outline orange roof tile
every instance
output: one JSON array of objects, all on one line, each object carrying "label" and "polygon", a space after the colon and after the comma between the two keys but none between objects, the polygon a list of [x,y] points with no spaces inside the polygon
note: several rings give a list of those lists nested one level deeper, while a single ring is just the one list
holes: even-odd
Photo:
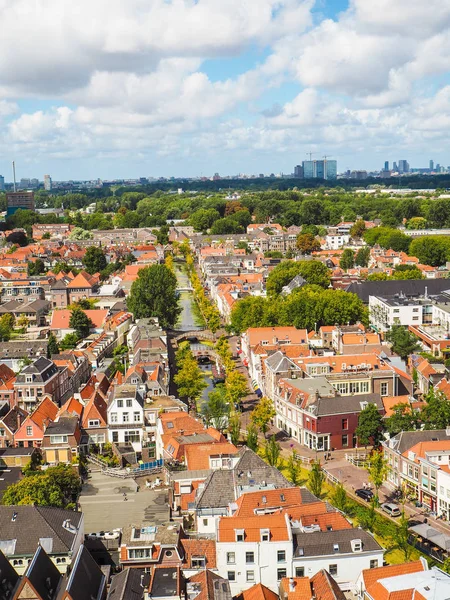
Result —
[{"label": "orange roof tile", "polygon": [[410,403],[410,397],[407,395],[400,396],[386,396],[381,398],[384,406],[385,412],[385,417],[389,417],[394,413],[393,409],[396,405],[400,404],[404,404],[409,405]]},{"label": "orange roof tile", "polygon": [[201,470],[210,468],[210,457],[217,456],[224,456],[238,454],[238,449],[233,444],[226,442],[222,443],[210,443],[196,444],[191,446],[187,445],[184,450],[185,460],[188,470]]},{"label": "orange roof tile", "polygon": [[270,532],[270,541],[274,542],[279,541],[285,541],[289,540],[289,527],[286,521],[287,517],[282,514],[276,514],[272,515],[265,515],[249,517],[221,517],[218,524],[218,535],[217,540],[221,542],[236,542],[236,530],[244,530],[244,541],[249,542],[259,542],[261,539],[261,529],[268,529]]},{"label": "orange roof tile", "polygon": [[[70,329],[70,325],[71,311],[67,309],[60,310],[54,310],[51,322],[50,329],[55,330],[66,329]],[[101,310],[89,309],[83,311],[91,320],[95,328],[103,328],[109,312],[108,310]]]},{"label": "orange roof tile", "polygon": [[181,539],[180,542],[184,552],[183,566],[188,569],[191,568],[191,560],[193,556],[206,556],[206,569],[216,569],[216,545],[215,540],[205,539]]},{"label": "orange roof tile", "polygon": [[[282,594],[284,598],[288,600],[312,600],[313,596],[309,577],[297,577],[293,578],[283,578],[280,583],[280,597]],[[291,590],[291,584],[294,589],[295,590]]]},{"label": "orange roof tile", "polygon": [[37,426],[43,429],[44,423],[46,424],[55,420],[58,412],[58,408],[56,404],[46,396],[41,403],[30,417]]},{"label": "orange roof tile", "polygon": [[258,583],[249,588],[250,589],[245,590],[235,597],[235,600],[278,600],[278,595],[262,584]]},{"label": "orange roof tile", "polygon": [[420,560],[412,562],[394,565],[390,565],[371,569],[366,569],[362,571],[362,576],[366,590],[368,590],[380,579],[424,571],[424,566]]}]

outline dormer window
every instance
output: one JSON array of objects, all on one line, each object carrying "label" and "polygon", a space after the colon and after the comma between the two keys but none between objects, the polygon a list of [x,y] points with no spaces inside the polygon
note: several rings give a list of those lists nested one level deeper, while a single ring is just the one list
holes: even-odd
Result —
[{"label": "dormer window", "polygon": [[261,536],[261,540],[262,542],[266,542],[270,541],[270,530],[268,529],[261,529],[260,532]]},{"label": "dormer window", "polygon": [[245,534],[245,530],[243,529],[237,529],[236,531],[235,529],[236,537],[236,542],[244,542]]},{"label": "dormer window", "polygon": [[26,378],[26,382],[28,383],[32,383],[33,379],[34,378],[30,375],[31,376],[27,375]]},{"label": "dormer window", "polygon": [[353,553],[354,552],[361,552],[362,550],[362,541],[359,539],[354,539],[356,540],[351,540],[351,545]]},{"label": "dormer window", "polygon": [[334,544],[333,545],[333,550],[335,553],[339,552],[339,545],[340,544],[336,543]]}]

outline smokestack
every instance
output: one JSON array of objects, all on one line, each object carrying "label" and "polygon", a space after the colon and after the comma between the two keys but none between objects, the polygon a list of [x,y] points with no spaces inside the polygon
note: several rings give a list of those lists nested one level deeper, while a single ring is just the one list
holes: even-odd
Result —
[{"label": "smokestack", "polygon": [[13,189],[15,193],[16,191],[16,180],[15,165],[15,161],[12,162],[13,176]]}]

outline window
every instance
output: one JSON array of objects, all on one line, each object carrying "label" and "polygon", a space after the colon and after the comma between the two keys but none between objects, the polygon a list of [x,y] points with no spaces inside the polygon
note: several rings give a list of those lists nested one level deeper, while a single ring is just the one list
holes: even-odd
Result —
[{"label": "window", "polygon": [[140,422],[141,418],[140,416],[140,412],[134,412],[133,414],[133,418],[134,422]]},{"label": "window", "polygon": [[124,442],[126,443],[139,442],[140,438],[139,431],[125,431],[124,434]]},{"label": "window", "polygon": [[254,576],[254,571],[246,571],[246,581],[249,582],[254,582],[255,577]]},{"label": "window", "polygon": [[333,549],[335,553],[338,552],[339,552],[339,545],[338,543],[334,543],[333,548]]},{"label": "window", "polygon": [[191,567],[195,569],[198,569],[205,568],[206,564],[206,558],[203,556],[193,556],[191,560]]},{"label": "window", "polygon": [[336,576],[338,572],[337,564],[330,564],[328,570],[331,576]]},{"label": "window", "polygon": [[261,541],[270,541],[270,530],[266,529],[262,529],[260,530],[261,536]]},{"label": "window", "polygon": [[27,426],[26,429],[26,435],[28,436],[32,436],[33,434],[33,430],[32,426]]},{"label": "window", "polygon": [[305,573],[304,567],[296,567],[295,572],[295,577],[304,577],[304,573]]},{"label": "window", "polygon": [[348,447],[348,435],[346,434],[344,435],[342,435],[342,446],[343,448]]},{"label": "window", "polygon": [[354,539],[356,540],[351,540],[352,551],[355,552],[361,552],[362,550],[362,541],[359,539]]},{"label": "window", "polygon": [[277,569],[277,581],[279,581],[282,579],[287,577],[287,570],[285,569]]},{"label": "window", "polygon": [[5,436],[5,429],[0,428],[0,436],[3,437]]},{"label": "window", "polygon": [[277,552],[277,562],[285,562],[286,560],[286,553],[284,550],[280,550],[278,551]]},{"label": "window", "polygon": [[118,443],[119,439],[118,437],[118,433],[119,432],[115,431],[113,432],[112,433],[112,442],[114,443]]},{"label": "window", "polygon": [[111,413],[110,416],[110,423],[117,423],[118,421],[118,417],[117,413]]},{"label": "window", "polygon": [[254,552],[246,552],[246,564],[254,564]]},{"label": "window", "polygon": [[232,581],[234,582],[236,580],[235,575],[235,571],[228,571],[227,573],[227,577],[228,581]]},{"label": "window", "polygon": [[208,526],[208,520],[209,519],[205,518],[203,520],[203,526],[206,526],[204,527]]},{"label": "window", "polygon": [[236,542],[244,542],[244,536],[245,534],[244,530],[235,530],[236,534]]},{"label": "window", "polygon": [[380,390],[381,396],[387,396],[388,394],[388,383],[386,382],[382,382],[381,385],[381,392]]},{"label": "window", "polygon": [[378,567],[378,559],[374,559],[370,561],[370,569],[373,569]]},{"label": "window", "polygon": [[118,399],[117,401],[117,405],[119,408],[123,408],[123,401],[122,399]]},{"label": "window", "polygon": [[88,426],[91,427],[99,427],[100,425],[100,421],[97,419],[93,419],[88,421]]},{"label": "window", "polygon": [[226,554],[227,560],[227,564],[235,564],[235,552],[227,552],[227,556]]},{"label": "window", "polygon": [[342,428],[343,430],[347,430],[348,428],[348,420],[349,419],[346,418],[342,419]]},{"label": "window", "polygon": [[151,548],[140,548],[138,549],[131,549],[127,552],[129,552],[129,558],[132,559],[151,558],[152,555]]},{"label": "window", "polygon": [[50,443],[53,444],[57,444],[68,443],[68,436],[66,435],[51,435],[50,438]]},{"label": "window", "polygon": [[126,399],[126,407],[132,407],[132,399]]},{"label": "window", "polygon": [[128,412],[124,412],[123,415],[123,421],[124,423],[129,422],[129,414]]}]

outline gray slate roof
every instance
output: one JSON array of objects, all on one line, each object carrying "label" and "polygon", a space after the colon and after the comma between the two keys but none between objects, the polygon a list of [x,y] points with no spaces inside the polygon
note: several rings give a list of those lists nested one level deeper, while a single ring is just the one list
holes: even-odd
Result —
[{"label": "gray slate roof", "polygon": [[51,422],[47,427],[44,436],[57,435],[73,435],[77,428],[78,420],[77,416],[70,417],[60,417],[58,421]]},{"label": "gray slate roof", "polygon": [[40,598],[51,600],[56,599],[58,590],[62,577],[57,568],[41,546],[38,546],[33,558],[29,565],[25,574]]},{"label": "gray slate roof", "polygon": [[401,432],[386,442],[385,441],[386,446],[395,450],[402,454],[418,443],[437,440],[441,441],[450,439],[450,435],[447,435],[446,430],[419,430],[417,431],[409,431]]},{"label": "gray slate roof", "polygon": [[43,356],[41,356],[35,360],[32,364],[27,366],[17,377],[16,381],[23,384],[26,380],[26,375],[33,375],[33,382],[40,382],[45,383],[55,375],[58,371],[57,366],[50,360]]},{"label": "gray slate roof", "polygon": [[144,596],[144,589],[141,584],[141,577],[144,576],[144,586],[149,580],[149,575],[144,573],[144,569],[132,568],[128,568],[117,574],[112,578],[107,600],[143,600]]},{"label": "gray slate roof", "polygon": [[9,561],[0,550],[0,600],[10,600],[12,596],[12,591],[16,585],[19,577],[15,570],[12,566]]},{"label": "gray slate roof", "polygon": [[362,394],[362,395],[346,396],[337,396],[333,398],[320,398],[314,403],[309,405],[309,407],[317,407],[313,414],[320,416],[354,413],[359,413],[363,410],[361,403],[366,402],[370,404],[375,404],[380,411],[385,409],[380,394]]},{"label": "gray slate roof", "polygon": [[[348,529],[346,530],[324,531],[309,533],[301,533],[295,535],[295,548],[294,557],[298,558],[305,557],[310,557],[349,554],[353,554],[351,543],[352,540],[362,540],[362,552],[373,552],[378,551],[382,552],[382,548],[374,538],[367,532],[361,529]],[[339,550],[335,552],[334,545],[339,544]]]},{"label": "gray slate roof", "polygon": [[233,502],[240,496],[243,491],[257,491],[265,481],[266,486],[278,487],[292,487],[292,485],[277,469],[266,464],[261,458],[248,448],[242,448],[240,452],[240,458],[234,469],[213,471],[205,482],[204,488],[197,500],[196,508],[220,508],[227,507],[229,503]]},{"label": "gray slate roof", "polygon": [[104,597],[107,581],[101,569],[97,564],[88,550],[82,545],[78,552],[68,579],[66,587],[66,591],[70,593],[72,600],[77,600],[100,599]]},{"label": "gray slate roof", "polygon": [[46,340],[39,340],[37,341],[27,340],[25,341],[15,341],[3,342],[0,346],[0,359],[6,359],[21,358],[35,356],[39,353],[46,356],[48,341]]},{"label": "gray slate roof", "polygon": [[369,303],[369,296],[380,296],[384,297],[402,293],[409,297],[419,296],[424,294],[426,287],[428,295],[437,295],[449,288],[448,279],[439,279],[410,280],[369,281],[359,282],[350,284],[346,289],[347,292],[356,293],[361,300],[365,303]]},{"label": "gray slate roof", "polygon": [[[63,527],[63,523],[68,519],[77,530],[82,519],[82,513],[58,508],[27,505],[21,506],[0,506],[0,548],[8,555],[33,555],[42,538],[48,538],[52,540],[52,549],[50,554],[63,554],[71,551],[76,535]],[[4,543],[10,540],[15,540],[14,548],[9,544]],[[12,522],[12,518],[15,512],[17,517]]]}]

